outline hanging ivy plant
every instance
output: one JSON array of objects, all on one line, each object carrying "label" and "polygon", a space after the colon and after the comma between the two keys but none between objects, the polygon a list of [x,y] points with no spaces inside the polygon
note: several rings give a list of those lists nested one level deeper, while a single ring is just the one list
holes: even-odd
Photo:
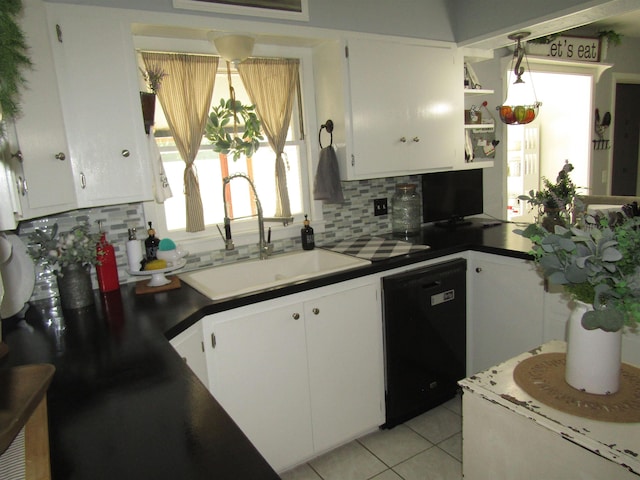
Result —
[{"label": "hanging ivy plant", "polygon": [[31,62],[27,54],[28,49],[23,32],[17,22],[17,18],[22,10],[22,0],[0,0],[0,19],[0,72],[2,72],[0,76],[0,118],[14,119],[20,112],[19,101],[21,87],[27,82],[22,73],[23,69],[31,67]]},{"label": "hanging ivy plant", "polygon": [[622,42],[622,35],[617,33],[613,30],[598,31],[598,37],[602,39],[606,39],[610,45],[615,46],[619,46]]},{"label": "hanging ivy plant", "polygon": [[[212,142],[214,151],[218,153],[231,154],[235,162],[243,155],[250,157],[259,149],[260,141],[264,138],[261,133],[261,123],[256,114],[254,105],[244,105],[239,101],[232,98],[227,100],[221,99],[220,105],[212,107],[205,129],[205,136]],[[238,134],[238,128],[243,128],[242,134]]]}]

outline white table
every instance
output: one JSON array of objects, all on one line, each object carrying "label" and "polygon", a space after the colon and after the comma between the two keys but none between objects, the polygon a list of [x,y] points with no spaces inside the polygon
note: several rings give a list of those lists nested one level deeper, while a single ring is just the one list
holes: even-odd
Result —
[{"label": "white table", "polygon": [[550,479],[638,479],[640,475],[640,423],[614,423],[592,420],[565,413],[545,405],[531,397],[516,384],[513,378],[513,370],[519,362],[534,355],[550,352],[565,352],[566,344],[561,341],[552,341],[531,352],[526,352],[510,360],[459,382],[463,390],[463,472],[465,480],[525,478]]}]

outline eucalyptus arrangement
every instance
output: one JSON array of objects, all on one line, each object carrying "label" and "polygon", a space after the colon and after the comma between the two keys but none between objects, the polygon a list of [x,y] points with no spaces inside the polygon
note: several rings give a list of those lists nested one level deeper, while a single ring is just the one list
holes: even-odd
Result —
[{"label": "eucalyptus arrangement", "polygon": [[143,78],[150,92],[154,94],[157,94],[161,86],[163,80],[168,74],[158,65],[152,65],[145,70],[140,68]]},{"label": "eucalyptus arrangement", "polygon": [[[30,254],[35,261],[63,268],[70,265],[77,264],[84,266],[89,265],[99,265],[100,261],[95,248],[99,240],[99,234],[90,233],[89,224],[81,224],[75,227],[70,231],[58,235],[58,223],[52,226],[50,234],[37,228],[29,237],[30,243],[28,249]],[[60,276],[61,271],[56,268],[53,272]]]},{"label": "eucalyptus arrangement", "polygon": [[[243,155],[250,157],[257,151],[263,138],[261,131],[261,123],[256,113],[254,105],[243,105],[239,100],[235,100],[233,96],[229,100],[221,99],[219,105],[213,107],[205,127],[205,135],[212,143],[213,150],[218,153],[231,154],[235,162]],[[238,135],[238,129],[243,127],[242,133]],[[232,123],[233,129],[230,129]]]},{"label": "eucalyptus arrangement", "polygon": [[588,330],[600,329],[607,332],[616,332],[626,325],[635,331],[640,320],[640,217],[629,215],[629,208],[624,212],[583,216],[580,224],[564,226],[556,225],[551,232],[539,224],[531,224],[526,229],[514,231],[533,241],[533,248],[531,253],[546,278],[553,283],[563,285],[567,293],[574,299],[593,306],[593,311],[586,312],[582,318],[582,326]]}]

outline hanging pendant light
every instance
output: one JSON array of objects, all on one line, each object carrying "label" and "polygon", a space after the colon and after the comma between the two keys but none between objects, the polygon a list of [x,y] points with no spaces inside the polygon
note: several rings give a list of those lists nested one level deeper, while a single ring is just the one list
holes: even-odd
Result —
[{"label": "hanging pendant light", "polygon": [[255,39],[247,35],[233,34],[225,34],[221,35],[214,32],[209,32],[207,36],[210,42],[214,44],[221,57],[232,64],[236,67],[240,63],[249,57],[252,53],[254,47]]},{"label": "hanging pendant light", "polygon": [[515,77],[515,81],[507,86],[507,96],[503,105],[496,107],[502,122],[509,125],[521,125],[530,123],[537,117],[541,102],[538,101],[536,95],[531,76],[527,84],[522,78],[525,72],[525,68],[521,65],[524,59],[529,73],[531,73],[524,48],[521,44],[521,40],[529,36],[530,32],[519,32],[508,36],[509,39],[517,41],[511,64],[511,70]]}]

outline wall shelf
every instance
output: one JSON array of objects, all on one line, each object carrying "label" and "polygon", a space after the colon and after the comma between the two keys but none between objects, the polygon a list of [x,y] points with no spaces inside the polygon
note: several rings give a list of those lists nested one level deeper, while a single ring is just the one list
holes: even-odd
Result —
[{"label": "wall shelf", "polygon": [[487,89],[477,89],[465,88],[464,90],[464,94],[469,96],[480,95],[486,95],[493,94],[495,90]]},{"label": "wall shelf", "polygon": [[489,123],[485,124],[465,124],[464,127],[465,129],[472,130],[473,133],[484,132],[493,132],[495,128],[495,124],[493,123],[487,124]]}]

